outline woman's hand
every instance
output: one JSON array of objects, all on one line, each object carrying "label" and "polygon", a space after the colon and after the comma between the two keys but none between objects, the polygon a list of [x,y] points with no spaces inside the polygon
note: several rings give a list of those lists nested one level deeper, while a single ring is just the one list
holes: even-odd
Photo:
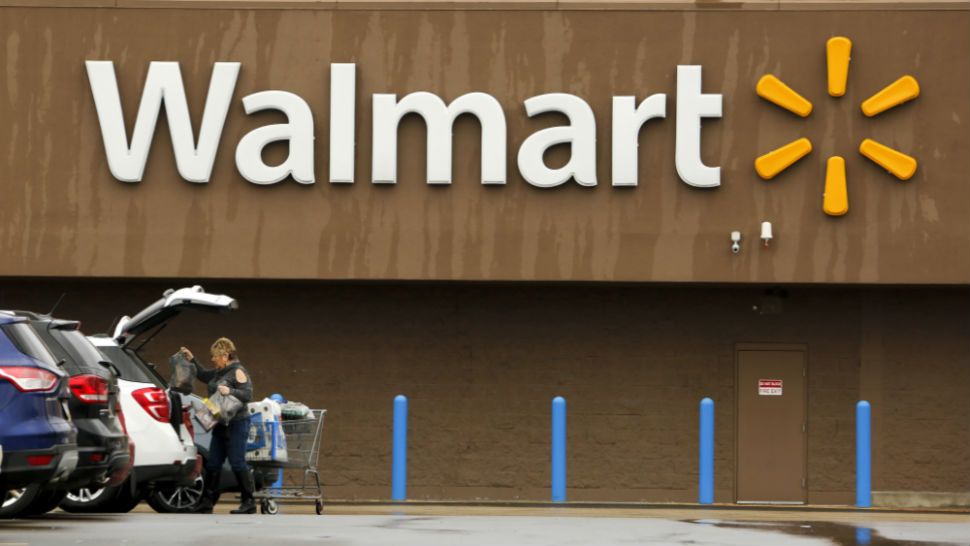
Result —
[{"label": "woman's hand", "polygon": [[219,385],[218,388],[218,392],[224,396],[228,396],[230,394],[230,390],[228,386],[224,385]]},{"label": "woman's hand", "polygon": [[187,348],[183,346],[183,347],[180,348],[180,353],[182,353],[185,358],[190,361],[194,360],[194,356],[192,352]]}]

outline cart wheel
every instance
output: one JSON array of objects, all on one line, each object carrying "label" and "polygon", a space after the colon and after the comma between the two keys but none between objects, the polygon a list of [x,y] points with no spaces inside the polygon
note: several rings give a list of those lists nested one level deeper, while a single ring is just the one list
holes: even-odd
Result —
[{"label": "cart wheel", "polygon": [[263,501],[261,505],[261,514],[274,515],[278,514],[279,510],[278,504],[275,500],[269,499]]},{"label": "cart wheel", "polygon": [[320,516],[323,512],[323,504],[322,500],[318,499],[317,499],[315,503],[316,514]]}]

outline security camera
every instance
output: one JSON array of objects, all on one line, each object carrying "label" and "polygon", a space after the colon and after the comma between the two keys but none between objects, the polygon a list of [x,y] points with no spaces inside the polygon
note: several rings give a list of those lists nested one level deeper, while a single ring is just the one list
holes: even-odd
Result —
[{"label": "security camera", "polygon": [[736,254],[740,253],[741,249],[740,243],[741,239],[741,233],[738,231],[732,231],[731,236],[732,245],[731,247],[732,253]]}]

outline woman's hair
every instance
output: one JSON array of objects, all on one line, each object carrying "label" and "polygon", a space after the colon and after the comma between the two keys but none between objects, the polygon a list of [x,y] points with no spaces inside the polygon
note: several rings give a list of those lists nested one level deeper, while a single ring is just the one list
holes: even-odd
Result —
[{"label": "woman's hair", "polygon": [[210,351],[214,356],[221,355],[227,356],[228,358],[232,360],[236,359],[236,347],[232,341],[225,337],[221,337],[212,344]]}]

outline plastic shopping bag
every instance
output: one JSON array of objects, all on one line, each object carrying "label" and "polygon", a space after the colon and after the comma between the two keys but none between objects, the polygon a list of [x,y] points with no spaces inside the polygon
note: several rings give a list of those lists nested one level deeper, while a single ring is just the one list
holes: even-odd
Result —
[{"label": "plastic shopping bag", "polygon": [[195,416],[198,421],[206,431],[212,430],[219,421],[218,417],[213,413],[209,405],[209,398],[203,399],[203,407],[196,407]]},{"label": "plastic shopping bag", "polygon": [[263,415],[259,413],[250,414],[249,425],[249,429],[246,446],[246,451],[254,451],[263,448],[267,443],[266,427],[264,425]]},{"label": "plastic shopping bag", "polygon": [[184,394],[190,394],[193,390],[193,383],[196,377],[196,368],[191,362],[187,360],[183,354],[180,352],[169,357],[169,364],[172,370],[172,375],[169,383],[171,389]]},{"label": "plastic shopping bag", "polygon": [[269,416],[260,411],[253,413],[253,404],[250,404],[249,434],[247,441],[245,460],[263,462],[269,461],[278,462],[288,462],[286,438],[280,421]]},{"label": "plastic shopping bag", "polygon": [[207,407],[222,424],[227,424],[243,409],[244,405],[239,399],[232,395],[223,395],[217,391],[205,401]]},{"label": "plastic shopping bag", "polygon": [[281,406],[281,412],[283,419],[291,420],[298,419],[308,419],[311,415],[311,411],[306,405],[298,402],[288,402]]}]

